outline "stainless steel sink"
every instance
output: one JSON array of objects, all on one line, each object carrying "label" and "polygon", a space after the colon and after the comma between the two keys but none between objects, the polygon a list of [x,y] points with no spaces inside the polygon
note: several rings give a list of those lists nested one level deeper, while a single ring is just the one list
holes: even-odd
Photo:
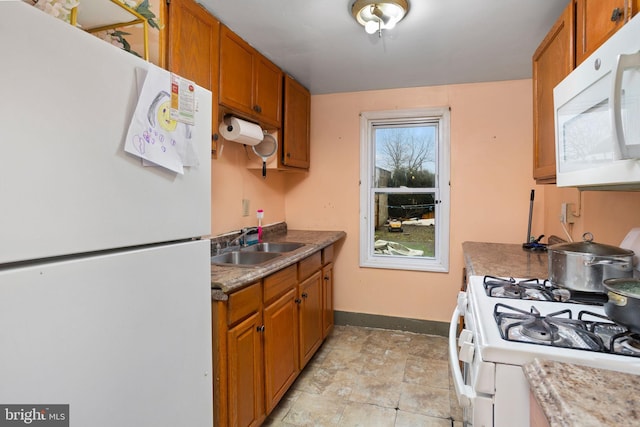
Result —
[{"label": "stainless steel sink", "polygon": [[290,242],[265,242],[246,247],[241,250],[245,252],[264,253],[285,253],[290,252],[299,248],[305,245],[304,243]]},{"label": "stainless steel sink", "polygon": [[229,266],[252,267],[259,266],[272,260],[275,258],[280,256],[280,253],[270,252],[242,251],[233,251],[211,257],[211,264]]}]

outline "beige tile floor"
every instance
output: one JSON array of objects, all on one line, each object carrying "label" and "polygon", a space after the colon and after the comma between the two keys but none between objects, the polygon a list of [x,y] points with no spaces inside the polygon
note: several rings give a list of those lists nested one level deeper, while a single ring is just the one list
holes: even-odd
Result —
[{"label": "beige tile floor", "polygon": [[443,337],[396,331],[349,326],[337,326],[263,425],[268,426],[310,426],[415,427],[462,427],[462,414],[457,402],[450,378],[447,354],[447,339]]}]

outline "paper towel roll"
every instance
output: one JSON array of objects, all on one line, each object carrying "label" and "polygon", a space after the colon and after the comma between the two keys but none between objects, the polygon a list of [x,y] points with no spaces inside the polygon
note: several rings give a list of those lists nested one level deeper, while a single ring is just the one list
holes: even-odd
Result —
[{"label": "paper towel roll", "polygon": [[235,117],[231,117],[220,123],[219,130],[224,139],[252,146],[256,145],[262,141],[264,136],[262,128],[258,125]]}]

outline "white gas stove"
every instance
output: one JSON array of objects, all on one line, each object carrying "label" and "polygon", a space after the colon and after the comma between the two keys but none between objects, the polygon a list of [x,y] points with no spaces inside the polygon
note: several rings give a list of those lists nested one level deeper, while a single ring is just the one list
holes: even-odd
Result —
[{"label": "white gas stove", "polygon": [[[459,401],[464,409],[466,425],[481,426],[504,426],[513,427],[529,425],[529,387],[520,366],[536,358],[547,359],[630,373],[640,374],[640,337],[627,333],[625,329],[612,323],[604,314],[602,295],[573,295],[564,289],[555,289],[544,281],[529,281],[473,276],[469,278],[467,292],[461,292],[451,322],[449,351],[455,386]],[[464,316],[465,328],[457,339],[457,327],[459,316]],[[586,296],[586,302],[580,299]]]}]

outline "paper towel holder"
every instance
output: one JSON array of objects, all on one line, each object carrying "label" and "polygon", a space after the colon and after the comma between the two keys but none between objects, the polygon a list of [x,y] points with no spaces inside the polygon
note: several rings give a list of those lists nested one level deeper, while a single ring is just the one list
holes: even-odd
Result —
[{"label": "paper towel holder", "polygon": [[219,131],[222,137],[226,140],[252,146],[260,143],[263,139],[264,129],[258,124],[230,114],[226,114],[219,126]]}]

